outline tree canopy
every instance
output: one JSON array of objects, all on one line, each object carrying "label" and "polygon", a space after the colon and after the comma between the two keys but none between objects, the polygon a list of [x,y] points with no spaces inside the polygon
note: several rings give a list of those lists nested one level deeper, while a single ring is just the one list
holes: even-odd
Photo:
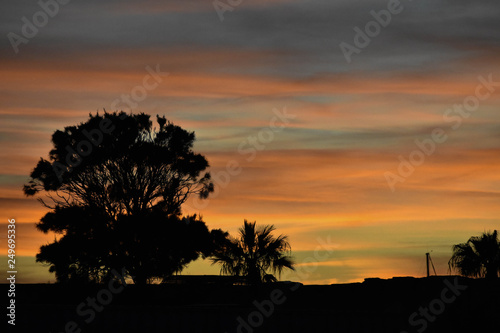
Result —
[{"label": "tree canopy", "polygon": [[28,197],[44,191],[49,199],[38,198],[50,210],[36,226],[40,231],[60,234],[61,238],[41,248],[36,260],[47,263],[60,281],[68,280],[99,281],[107,277],[110,270],[126,268],[136,283],[143,283],[154,278],[164,278],[179,270],[200,255],[208,255],[213,247],[212,236],[222,231],[210,232],[199,216],[181,218],[181,207],[191,194],[206,199],[213,189],[210,173],[206,171],[209,165],[204,156],[193,152],[194,132],[189,132],[157,115],[158,127],[154,127],[149,115],[143,114],[128,115],[123,112],[91,115],[86,122],[56,131],[52,136],[53,148],[50,152],[48,161],[42,158],[31,173],[31,180],[23,188]]},{"label": "tree canopy", "polygon": [[66,206],[77,205],[102,208],[110,215],[135,214],[157,206],[169,214],[180,214],[180,207],[192,193],[206,199],[213,188],[209,173],[204,171],[210,166],[204,156],[194,153],[192,149],[195,138],[194,132],[189,132],[157,115],[159,130],[154,128],[148,114],[128,115],[122,112],[91,115],[88,121],[75,126],[64,127],[64,131],[57,130],[51,137],[54,148],[50,151],[49,160],[41,159],[31,174],[31,180],[24,188],[25,195],[31,196],[42,190],[56,194],[50,197],[56,206]]}]

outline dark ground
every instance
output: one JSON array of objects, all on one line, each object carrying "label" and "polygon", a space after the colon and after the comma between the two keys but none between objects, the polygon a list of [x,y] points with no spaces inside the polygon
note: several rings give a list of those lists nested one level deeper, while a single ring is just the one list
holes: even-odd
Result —
[{"label": "dark ground", "polygon": [[[107,285],[72,288],[58,285],[36,285],[20,284],[16,286],[16,326],[14,332],[173,332],[215,332],[219,333],[282,332],[399,332],[500,332],[500,279],[492,282],[447,276],[443,277],[420,278],[368,279],[363,283],[336,285],[306,286],[292,283],[276,283],[259,287],[219,285],[215,284],[151,285],[141,288],[130,284],[113,294]],[[96,296],[106,305],[95,303],[96,311],[90,304]],[[7,292],[8,286],[4,284],[2,288]],[[3,314],[4,322],[9,319]]]}]

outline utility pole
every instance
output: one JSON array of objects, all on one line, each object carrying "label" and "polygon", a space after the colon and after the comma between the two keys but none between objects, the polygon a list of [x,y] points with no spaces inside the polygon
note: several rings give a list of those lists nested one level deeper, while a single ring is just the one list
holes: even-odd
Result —
[{"label": "utility pole", "polygon": [[429,259],[430,253],[426,253],[426,263],[427,273],[427,277],[431,276],[430,275],[429,268]]},{"label": "utility pole", "polygon": [[430,253],[426,253],[426,260],[427,276],[428,277],[430,276],[430,272],[429,261],[432,265],[433,271],[434,271],[434,275],[437,276],[437,272],[436,272],[431,256],[430,258]]}]

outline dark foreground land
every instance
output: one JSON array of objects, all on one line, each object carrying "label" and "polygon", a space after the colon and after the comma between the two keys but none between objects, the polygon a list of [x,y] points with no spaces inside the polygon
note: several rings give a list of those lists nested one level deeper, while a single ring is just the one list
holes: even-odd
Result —
[{"label": "dark foreground land", "polygon": [[[388,280],[368,279],[362,283],[337,285],[307,286],[291,283],[277,283],[258,287],[192,283],[177,285],[152,285],[141,288],[129,284],[121,290],[119,284],[73,288],[56,285],[16,285],[16,332],[215,332],[219,333],[288,332],[442,332],[500,332],[500,280],[491,282],[446,276],[423,279],[411,278],[396,278]],[[4,290],[8,290],[8,285],[3,285]]]}]

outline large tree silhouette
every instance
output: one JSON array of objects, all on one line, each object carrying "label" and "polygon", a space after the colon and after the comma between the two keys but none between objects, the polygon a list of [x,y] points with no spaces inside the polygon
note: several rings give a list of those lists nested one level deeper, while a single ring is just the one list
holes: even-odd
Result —
[{"label": "large tree silhouette", "polygon": [[294,270],[293,265],[293,261],[289,255],[291,248],[286,235],[280,235],[276,237],[272,234],[275,229],[274,225],[265,225],[256,229],[256,222],[250,223],[245,219],[243,227],[239,228],[239,237],[235,239],[229,237],[225,239],[215,251],[211,259],[213,264],[221,264],[221,273],[237,276],[242,276],[246,277],[248,283],[253,284],[277,280],[273,274],[269,274],[268,271],[275,273],[281,274],[282,270],[286,268]]},{"label": "large tree silhouette", "polygon": [[489,278],[487,279],[497,278],[500,271],[500,243],[498,239],[497,231],[483,233],[480,237],[472,237],[465,243],[457,244],[453,246],[453,255],[449,262],[450,270],[455,269],[462,275],[470,277]]},{"label": "large tree silhouette", "polygon": [[52,136],[53,149],[49,152],[49,160],[41,159],[31,174],[31,180],[24,188],[25,195],[32,196],[44,191],[48,198],[38,200],[53,211],[46,214],[36,226],[43,232],[54,232],[63,236],[59,239],[42,247],[36,259],[51,265],[50,270],[56,273],[58,280],[99,281],[108,276],[111,269],[125,267],[137,283],[141,284],[154,278],[163,278],[182,268],[201,254],[208,255],[213,242],[205,223],[197,216],[181,219],[181,206],[191,194],[206,199],[213,188],[209,173],[205,171],[209,165],[206,158],[192,151],[195,135],[173,124],[162,117],[157,117],[158,128],[154,127],[147,114],[128,115],[124,113],[106,113],[102,115],[91,115],[87,122],[56,131]]}]

